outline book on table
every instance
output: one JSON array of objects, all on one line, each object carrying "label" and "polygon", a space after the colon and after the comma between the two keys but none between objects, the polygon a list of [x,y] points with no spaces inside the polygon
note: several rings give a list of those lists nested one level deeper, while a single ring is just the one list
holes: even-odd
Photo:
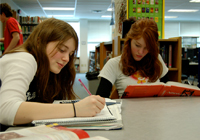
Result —
[{"label": "book on table", "polygon": [[159,97],[182,96],[200,96],[200,89],[196,86],[189,85],[177,82],[174,82],[170,81],[166,83],[164,83],[162,82],[145,84],[129,85],[128,85],[123,94],[121,98],[126,98],[143,97]]},{"label": "book on table", "polygon": [[34,127],[30,127],[17,130],[13,130],[4,132],[0,132],[0,139],[3,140],[13,139],[22,140],[61,140],[100,140],[108,140],[107,138],[100,136],[90,137],[88,133],[86,131],[79,129],[71,129],[61,126],[60,126],[57,124],[50,124],[48,125],[42,125]]},{"label": "book on table", "polygon": [[[121,108],[120,104],[116,104],[116,101],[114,102],[110,100],[109,101],[109,106],[105,105],[101,112],[96,115],[97,116],[91,117],[82,117],[64,118],[50,119],[40,120],[36,120],[32,121],[32,124],[36,126],[46,124],[52,123],[56,123],[60,125],[65,126],[69,128],[77,128],[87,130],[105,130],[118,129],[122,129],[122,123],[121,114],[118,108],[119,105]],[[69,100],[57,100],[53,102],[56,104],[61,103],[70,103],[73,101]],[[75,102],[79,101],[78,99],[72,102]]]}]

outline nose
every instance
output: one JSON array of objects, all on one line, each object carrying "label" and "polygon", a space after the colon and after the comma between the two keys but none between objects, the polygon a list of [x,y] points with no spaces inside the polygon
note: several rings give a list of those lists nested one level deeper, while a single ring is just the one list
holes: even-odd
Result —
[{"label": "nose", "polygon": [[64,56],[63,54],[62,60],[66,62],[69,62],[69,54],[65,54]]},{"label": "nose", "polygon": [[141,48],[138,50],[139,54],[143,54],[144,52],[144,48]]}]

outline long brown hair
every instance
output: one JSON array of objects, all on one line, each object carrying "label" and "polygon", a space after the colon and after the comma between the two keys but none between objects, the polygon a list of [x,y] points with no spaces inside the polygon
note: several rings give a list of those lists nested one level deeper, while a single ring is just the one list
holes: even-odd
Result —
[{"label": "long brown hair", "polygon": [[[24,49],[28,52],[33,55],[37,62],[38,68],[35,76],[37,83],[37,90],[36,90],[38,97],[37,97],[39,102],[46,102],[50,103],[57,99],[57,100],[66,99],[66,98],[70,99],[74,99],[78,96],[74,93],[73,88],[73,86],[76,72],[75,71],[74,62],[77,54],[78,46],[78,37],[75,31],[69,24],[64,21],[52,18],[45,20],[37,26],[27,39],[23,44],[12,51],[8,52],[10,53],[22,51],[22,49]],[[74,54],[70,56],[70,59],[67,65],[61,70],[59,74],[55,74],[50,72],[50,67],[48,58],[46,52],[46,47],[49,42],[55,41],[59,41],[58,45],[54,48],[58,50],[59,45],[66,41],[70,39],[71,38],[73,38],[75,42],[75,50]]]},{"label": "long brown hair", "polygon": [[[134,74],[135,72],[139,70],[142,76],[145,77],[149,77],[149,82],[154,82],[161,76],[163,68],[161,63],[158,59],[159,50],[158,45],[158,30],[156,22],[152,20],[148,19],[141,19],[132,24],[131,28],[127,34],[125,39],[123,52],[121,57],[120,66],[124,74],[129,76],[130,75]],[[149,52],[148,53],[143,59],[139,61],[135,61],[132,55],[131,50],[131,40],[134,39],[138,39],[142,37],[145,40],[146,46]]]}]

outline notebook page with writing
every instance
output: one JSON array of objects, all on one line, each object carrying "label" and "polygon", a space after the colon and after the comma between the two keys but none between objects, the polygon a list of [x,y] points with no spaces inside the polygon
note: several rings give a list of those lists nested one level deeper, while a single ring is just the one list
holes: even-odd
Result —
[{"label": "notebook page with writing", "polygon": [[66,118],[50,119],[40,120],[36,120],[32,121],[32,124],[36,125],[35,126],[44,124],[53,123],[58,123],[60,125],[69,125],[78,124],[93,123],[97,123],[110,122],[114,122],[116,121],[116,117],[113,116],[110,112],[106,105],[105,105],[103,109],[101,110],[102,111],[95,116],[93,117],[80,117]]}]

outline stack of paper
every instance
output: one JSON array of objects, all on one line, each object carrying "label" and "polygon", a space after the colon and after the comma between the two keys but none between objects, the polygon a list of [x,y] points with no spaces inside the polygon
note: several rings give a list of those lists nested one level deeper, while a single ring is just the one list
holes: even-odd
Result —
[{"label": "stack of paper", "polygon": [[[110,99],[106,99],[106,104],[99,114],[93,117],[83,117],[65,118],[51,119],[39,120],[35,120],[31,123],[35,125],[35,126],[52,123],[56,123],[63,126],[67,126],[69,128],[76,128],[88,130],[88,129],[97,130],[101,130],[120,129],[123,127],[121,113],[121,103],[119,103],[115,101]],[[54,103],[71,103],[71,101],[69,100],[56,100],[58,101],[54,101]],[[76,102],[78,101],[77,99]]]}]

